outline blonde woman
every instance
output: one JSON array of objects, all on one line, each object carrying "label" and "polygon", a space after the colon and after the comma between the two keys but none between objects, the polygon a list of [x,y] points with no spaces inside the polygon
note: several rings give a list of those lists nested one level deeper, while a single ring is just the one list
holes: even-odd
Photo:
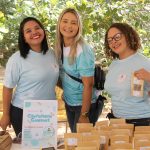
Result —
[{"label": "blonde woman", "polygon": [[[94,109],[95,106],[96,96],[94,93],[93,87],[94,79],[93,81],[94,71],[94,63],[95,59],[94,56],[94,52],[90,46],[86,43],[85,42],[82,37],[82,26],[79,14],[78,15],[77,11],[71,8],[66,8],[60,15],[58,20],[57,27],[56,44],[55,51],[58,61],[60,62],[61,74],[60,76],[62,81],[62,85],[64,92],[64,97],[67,116],[69,124],[70,127],[72,132],[76,132],[76,124],[77,122],[84,123],[92,122],[93,124],[95,121],[92,117],[89,111],[90,110]],[[76,81],[69,76],[69,75],[82,79],[82,83]]]}]

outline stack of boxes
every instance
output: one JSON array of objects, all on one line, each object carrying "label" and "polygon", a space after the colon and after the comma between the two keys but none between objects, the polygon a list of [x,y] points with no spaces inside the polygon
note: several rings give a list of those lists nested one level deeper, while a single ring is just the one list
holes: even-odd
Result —
[{"label": "stack of boxes", "polygon": [[138,126],[134,128],[134,124],[127,124],[124,119],[111,119],[109,120],[97,122],[95,126],[93,128],[93,125],[89,123],[81,123],[77,124],[77,133],[65,133],[64,137],[65,145],[65,150],[150,150],[150,126]]}]

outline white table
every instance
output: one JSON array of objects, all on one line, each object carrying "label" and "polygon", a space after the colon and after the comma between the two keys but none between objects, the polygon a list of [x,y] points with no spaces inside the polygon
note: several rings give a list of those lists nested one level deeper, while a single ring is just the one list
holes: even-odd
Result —
[{"label": "white table", "polygon": [[[13,142],[11,149],[9,150],[39,150],[41,149],[36,149],[30,148],[32,149],[27,148],[23,148],[21,144],[14,144]],[[57,149],[60,150],[65,150],[63,149]]]},{"label": "white table", "polygon": [[13,142],[11,149],[9,150],[41,150],[39,149],[35,149],[23,148],[21,144],[14,144]]}]

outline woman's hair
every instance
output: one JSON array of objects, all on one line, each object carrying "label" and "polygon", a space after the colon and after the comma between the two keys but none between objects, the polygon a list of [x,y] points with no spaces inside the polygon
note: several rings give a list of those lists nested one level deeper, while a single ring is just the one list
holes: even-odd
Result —
[{"label": "woman's hair", "polygon": [[122,32],[120,33],[123,33],[127,42],[127,44],[131,50],[132,49],[133,51],[137,51],[141,46],[140,39],[138,33],[129,25],[125,23],[115,23],[111,25],[106,32],[105,36],[105,40],[104,45],[106,57],[107,55],[109,58],[113,58],[114,59],[119,57],[119,55],[115,53],[110,49],[107,38],[108,38],[108,33],[111,28],[116,28]]},{"label": "woman's hair", "polygon": [[66,8],[68,9],[63,10],[58,19],[58,21],[56,29],[56,36],[55,49],[55,53],[58,60],[60,60],[63,54],[62,54],[64,43],[63,36],[60,32],[60,25],[62,18],[65,15],[63,14],[70,13],[74,14],[77,18],[77,23],[79,28],[77,33],[75,37],[74,36],[74,41],[72,45],[71,44],[71,48],[69,56],[69,60],[68,60],[70,64],[73,64],[75,60],[77,51],[77,45],[80,41],[81,43],[85,41],[83,40],[82,35],[82,25],[80,17],[78,13],[75,9],[71,8]]},{"label": "woman's hair", "polygon": [[27,58],[27,56],[31,47],[30,46],[28,43],[26,43],[24,36],[24,30],[23,30],[26,23],[30,21],[34,21],[38,23],[41,28],[43,29],[44,33],[44,38],[41,44],[41,53],[42,51],[44,55],[48,50],[48,44],[47,42],[45,30],[43,26],[40,22],[40,21],[33,17],[26,17],[28,18],[24,18],[20,25],[19,30],[18,45],[20,51],[20,55],[24,58]]}]

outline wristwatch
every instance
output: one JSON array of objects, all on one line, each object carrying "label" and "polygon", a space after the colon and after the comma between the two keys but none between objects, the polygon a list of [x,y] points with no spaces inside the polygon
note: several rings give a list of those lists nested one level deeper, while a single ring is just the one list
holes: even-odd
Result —
[{"label": "wristwatch", "polygon": [[85,111],[87,112],[81,112],[80,116],[84,117],[88,117],[89,113],[90,112]]}]

